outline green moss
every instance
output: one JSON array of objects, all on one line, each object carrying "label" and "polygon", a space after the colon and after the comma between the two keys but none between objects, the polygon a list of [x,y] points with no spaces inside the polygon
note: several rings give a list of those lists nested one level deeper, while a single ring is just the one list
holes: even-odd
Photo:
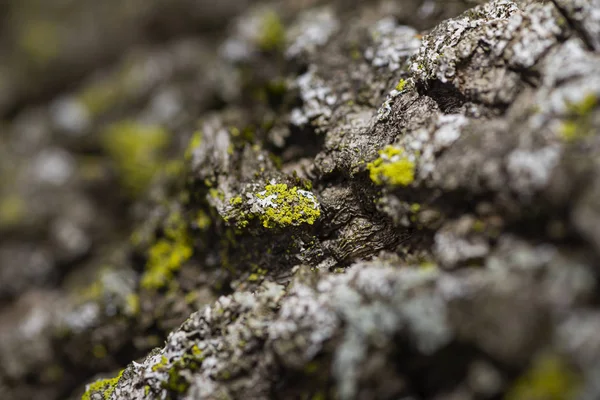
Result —
[{"label": "green moss", "polygon": [[175,211],[169,218],[164,229],[165,237],[160,239],[149,249],[148,258],[144,275],[142,276],[141,285],[144,288],[149,290],[162,288],[173,279],[175,272],[178,271],[182,264],[190,258],[193,253],[193,249],[186,225],[181,214]]},{"label": "green moss", "polygon": [[599,100],[597,96],[593,94],[588,94],[580,103],[569,103],[567,106],[569,115],[563,122],[559,132],[562,139],[568,142],[572,142],[580,140],[593,134],[594,130],[593,115],[592,111],[598,106]]},{"label": "green moss", "polygon": [[403,156],[404,151],[400,148],[389,145],[379,152],[380,157],[367,165],[370,175],[371,180],[377,185],[386,184],[402,186],[409,186],[414,180],[415,167],[414,163],[407,158]]},{"label": "green moss", "polygon": [[230,204],[233,205],[238,205],[242,204],[242,200],[241,196],[236,196],[230,200]]},{"label": "green moss", "polygon": [[122,371],[114,378],[100,380],[88,385],[85,392],[82,397],[82,400],[92,400],[92,395],[97,394],[101,395],[102,400],[110,400],[111,397],[124,371]]},{"label": "green moss", "polygon": [[164,160],[160,152],[168,145],[169,135],[165,130],[157,126],[147,126],[131,121],[122,121],[109,127],[104,134],[102,141],[105,150],[113,160],[118,170],[122,186],[133,196],[137,196],[146,189],[154,175],[159,170]]},{"label": "green moss", "polygon": [[580,384],[580,379],[565,363],[562,359],[554,355],[546,355],[536,360],[529,370],[522,376],[518,379],[506,396],[504,400],[566,400],[575,398]]},{"label": "green moss", "polygon": [[407,84],[407,81],[404,79],[400,79],[400,80],[397,85],[396,84],[395,90],[399,91],[403,91],[405,88]]},{"label": "green moss", "polygon": [[286,184],[267,184],[264,190],[255,195],[262,208],[262,212],[259,212],[257,216],[264,227],[269,228],[293,226],[304,224],[312,225],[319,218],[321,213],[319,205],[314,195],[310,192],[294,187],[290,187]]},{"label": "green moss", "polygon": [[266,11],[262,17],[262,28],[258,40],[258,45],[262,51],[273,51],[282,49],[285,43],[285,29],[278,14],[273,11]]}]

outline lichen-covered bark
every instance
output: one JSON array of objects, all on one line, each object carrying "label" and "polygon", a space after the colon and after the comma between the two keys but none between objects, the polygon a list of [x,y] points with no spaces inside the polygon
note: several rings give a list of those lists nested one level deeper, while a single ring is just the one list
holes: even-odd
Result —
[{"label": "lichen-covered bark", "polygon": [[[128,53],[122,61],[46,105],[26,108],[9,123],[0,168],[11,179],[1,183],[0,228],[11,239],[0,241],[0,391],[15,399],[37,398],[132,399],[326,399],[594,399],[599,397],[600,352],[597,274],[600,255],[600,70],[598,1],[593,0],[529,1],[492,0],[488,2],[388,1],[279,2],[253,4],[234,19],[225,32],[179,40]],[[109,379],[83,387],[95,377]]]}]

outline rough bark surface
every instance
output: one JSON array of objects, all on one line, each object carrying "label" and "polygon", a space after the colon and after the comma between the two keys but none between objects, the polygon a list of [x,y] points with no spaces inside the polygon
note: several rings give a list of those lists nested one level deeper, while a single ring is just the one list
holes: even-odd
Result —
[{"label": "rough bark surface", "polygon": [[[96,16],[123,15],[110,35],[103,37],[97,27],[66,22],[56,37],[69,38],[51,54],[35,46],[36,37],[50,34],[51,18],[64,19],[59,5],[32,34],[6,23],[3,30],[23,38],[1,78],[0,112],[6,119],[0,141],[0,394],[7,399],[131,400],[136,399],[477,399],[540,400],[600,398],[600,321],[598,277],[600,257],[600,0],[384,1],[340,1],[220,2],[180,1],[98,2],[80,7]],[[6,7],[17,17],[30,0]],[[24,80],[10,77],[23,71],[22,62],[33,68]],[[75,61],[83,45],[92,56]],[[74,22],[86,21],[71,9]],[[63,75],[40,72],[68,69]]]}]

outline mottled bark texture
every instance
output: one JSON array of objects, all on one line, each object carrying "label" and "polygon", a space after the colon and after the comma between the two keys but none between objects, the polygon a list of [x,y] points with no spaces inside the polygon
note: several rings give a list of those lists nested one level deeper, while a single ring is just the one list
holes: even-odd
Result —
[{"label": "mottled bark texture", "polygon": [[[386,1],[295,1],[221,7],[217,18],[236,13],[230,24],[201,33],[188,25],[211,19],[186,0],[165,13],[166,2],[142,2],[160,35],[141,47],[130,41],[111,44],[123,52],[120,60],[66,89],[61,81],[43,87],[53,100],[33,106],[25,90],[1,100],[0,109],[12,110],[0,150],[3,176],[11,176],[2,185],[0,260],[0,393],[10,400],[76,398],[87,400],[180,399],[473,399],[544,400],[600,398],[600,320],[598,278],[600,259],[600,0]],[[144,30],[134,23],[121,29]]]}]

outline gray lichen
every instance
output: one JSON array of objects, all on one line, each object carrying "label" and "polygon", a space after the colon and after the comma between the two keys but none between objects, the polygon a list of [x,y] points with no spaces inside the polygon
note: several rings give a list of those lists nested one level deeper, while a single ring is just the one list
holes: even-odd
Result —
[{"label": "gray lichen", "polygon": [[[0,145],[0,229],[0,391],[12,399],[79,397],[93,377],[110,378],[88,386],[88,397],[108,396],[106,400],[248,398],[430,399],[565,398],[579,391],[590,399],[599,398],[600,345],[598,341],[597,262],[600,252],[600,196],[599,143],[600,71],[597,0],[557,0],[552,2],[496,0],[471,2],[407,1],[400,7],[386,1],[279,2],[275,4],[228,2],[232,24],[193,39],[179,37],[197,33],[196,17],[215,2],[179,0],[173,11],[148,5],[155,19],[139,21],[178,40],[157,40],[155,50],[139,49],[43,104],[14,103]],[[159,146],[152,147],[142,169],[126,162],[150,141],[132,143],[133,154],[118,143],[103,147],[96,133],[137,125],[158,127]],[[128,185],[121,172],[143,173],[144,183],[136,196],[118,196]],[[171,28],[173,14],[183,26]]]}]

